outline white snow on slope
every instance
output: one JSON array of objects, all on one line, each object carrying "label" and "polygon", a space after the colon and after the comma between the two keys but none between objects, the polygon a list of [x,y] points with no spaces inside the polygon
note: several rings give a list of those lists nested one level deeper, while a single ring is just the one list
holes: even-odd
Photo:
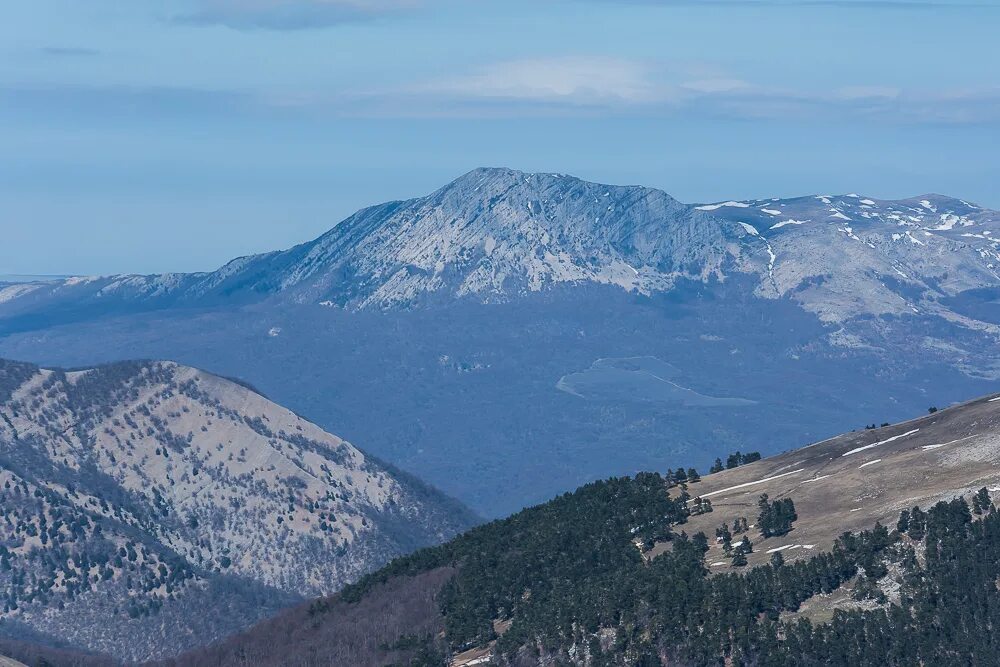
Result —
[{"label": "white snow on slope", "polygon": [[698,210],[707,211],[713,211],[723,207],[748,208],[750,205],[744,202],[730,201],[719,203],[694,207]]},{"label": "white snow on slope", "polygon": [[858,467],[859,469],[879,463],[883,460],[880,458],[881,459],[876,459],[872,461],[867,462]]},{"label": "white snow on slope", "polygon": [[843,457],[883,445],[913,434],[919,431],[919,429],[914,429],[905,433],[888,438],[888,439],[850,450],[842,455]]},{"label": "white snow on slope", "polygon": [[786,545],[770,549],[765,552],[766,554],[770,554],[793,548],[794,545]]},{"label": "white snow on slope", "polygon": [[816,477],[806,480],[803,481],[803,483],[815,482],[818,481],[828,478],[832,476],[832,474],[828,474]]},{"label": "white snow on slope", "polygon": [[947,446],[948,445],[967,440],[976,436],[969,436],[944,443],[928,445],[921,446],[923,450],[931,450]]},{"label": "white snow on slope", "polygon": [[764,483],[790,475],[802,472],[805,469],[796,470],[769,477],[754,481],[741,484],[704,494],[700,497],[708,497],[731,491]]},{"label": "white snow on slope", "polygon": [[790,219],[779,222],[769,228],[772,229],[777,229],[789,225],[801,225],[810,221],[808,220],[800,220]]}]

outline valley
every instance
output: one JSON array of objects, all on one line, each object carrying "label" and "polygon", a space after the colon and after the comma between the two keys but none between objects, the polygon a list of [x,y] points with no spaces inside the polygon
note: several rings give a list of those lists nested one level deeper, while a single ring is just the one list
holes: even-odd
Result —
[{"label": "valley", "polygon": [[[0,355],[68,368],[130,358],[170,359],[250,382],[282,404],[462,500],[482,516],[499,517],[601,477],[661,468],[677,458],[706,469],[715,457],[739,448],[772,454],[876,421],[899,421],[934,404],[944,406],[993,391],[1000,367],[996,344],[1000,323],[990,307],[997,284],[1000,214],[959,199],[933,195],[891,201],[851,194],[685,204],[652,187],[603,185],[557,174],[478,168],[427,196],[365,208],[311,241],[286,250],[239,258],[207,273],[89,277],[16,283],[0,289]],[[667,383],[640,372],[593,368],[600,359],[655,358],[675,368]]]}]

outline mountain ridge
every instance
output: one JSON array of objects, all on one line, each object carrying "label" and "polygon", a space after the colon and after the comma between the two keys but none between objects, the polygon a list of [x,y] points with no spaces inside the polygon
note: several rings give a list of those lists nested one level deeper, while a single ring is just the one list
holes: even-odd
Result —
[{"label": "mountain ridge", "polygon": [[[671,290],[678,279],[723,280],[731,272],[758,274],[757,294],[771,299],[790,295],[834,322],[849,319],[850,310],[821,308],[797,289],[808,279],[829,274],[841,282],[850,277],[822,257],[808,257],[821,271],[790,255],[803,249],[783,237],[809,233],[857,241],[875,252],[844,251],[853,271],[876,271],[879,276],[893,276],[929,292],[982,287],[998,280],[994,262],[1000,263],[994,233],[1000,233],[1000,214],[959,199],[929,194],[898,200],[878,200],[856,195],[821,195],[686,205],[659,190],[640,186],[610,186],[562,175],[527,173],[504,168],[479,168],[426,196],[363,208],[314,239],[283,250],[235,258],[212,272],[69,278],[53,282],[20,284],[0,290],[0,315],[48,295],[62,302],[73,299],[196,305],[229,298],[241,304],[284,295],[293,301],[354,309],[408,307],[441,290],[455,297],[471,296],[488,302],[564,282],[607,284],[644,294]],[[896,247],[900,241],[914,245],[945,244],[923,252],[963,252],[963,284],[933,285],[910,279],[904,270],[916,261],[914,252]],[[876,303],[852,304],[869,314],[904,313],[889,302],[901,295],[911,308],[918,305],[900,289],[890,289]],[[980,232],[951,233],[956,227]],[[985,260],[976,269],[974,254]]]},{"label": "mountain ridge", "polygon": [[387,466],[244,386],[174,362],[126,362],[71,372],[0,360],[0,499],[5,509],[0,572],[0,635],[15,638],[51,634],[74,646],[132,660],[160,657],[218,638],[302,598],[337,589],[393,557],[450,536],[477,521],[471,513],[430,487]]}]

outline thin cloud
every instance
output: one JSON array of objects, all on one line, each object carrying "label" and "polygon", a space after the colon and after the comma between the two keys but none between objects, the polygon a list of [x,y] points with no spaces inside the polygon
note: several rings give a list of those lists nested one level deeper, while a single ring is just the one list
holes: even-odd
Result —
[{"label": "thin cloud", "polygon": [[910,90],[890,85],[869,85],[810,90],[772,86],[745,80],[704,64],[668,64],[599,57],[577,56],[503,62],[485,66],[465,74],[387,90],[361,92],[341,97],[330,105],[358,115],[468,117],[590,115],[689,115],[736,119],[857,119],[927,123],[971,123],[1000,121],[1000,88],[953,90]]},{"label": "thin cloud", "polygon": [[745,120],[861,121],[888,124],[1000,124],[1000,88],[988,87],[942,90],[919,90],[890,86],[852,86],[812,90],[772,87],[732,77],[686,77],[699,68],[662,66],[612,59],[576,57],[500,63],[481,68],[464,75],[395,88],[356,91],[302,90],[212,90],[188,88],[57,85],[0,87],[5,113],[86,115],[107,120],[124,117],[188,117],[192,118],[276,115],[319,121],[334,118],[480,118],[600,116],[605,117],[688,117]]},{"label": "thin cloud", "polygon": [[605,57],[561,57],[557,58],[515,60],[488,65],[469,74],[432,81],[409,87],[403,91],[418,95],[483,99],[530,101],[590,106],[596,104],[642,104],[660,101],[665,89],[655,82],[647,66],[639,62]]},{"label": "thin cloud", "polygon": [[328,27],[334,25],[372,20],[391,14],[413,11],[423,5],[422,0],[198,0],[194,9],[173,18],[176,23],[200,25],[222,25],[236,29],[296,30]]}]

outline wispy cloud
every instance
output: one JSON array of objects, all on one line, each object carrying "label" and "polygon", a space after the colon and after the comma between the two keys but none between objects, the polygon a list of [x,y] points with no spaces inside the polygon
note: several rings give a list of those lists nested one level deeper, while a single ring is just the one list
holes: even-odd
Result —
[{"label": "wispy cloud", "polygon": [[800,89],[750,81],[708,64],[646,62],[600,57],[570,57],[496,63],[462,75],[388,90],[370,91],[340,100],[343,106],[359,113],[392,116],[542,116],[587,114],[665,116],[681,115],[735,119],[867,120],[900,123],[971,123],[1000,122],[1000,88],[987,86],[963,89],[909,89],[889,84]]},{"label": "wispy cloud", "polygon": [[860,119],[910,122],[970,123],[1000,121],[1000,89],[990,88],[955,90],[910,90],[891,85],[846,86],[835,88],[797,89],[749,81],[710,64],[639,61],[596,56],[576,56],[502,62],[484,66],[464,74],[388,89],[364,91],[330,100],[313,99],[310,103],[325,104],[353,114],[391,116],[541,116],[594,114],[617,115],[691,115],[738,119]]},{"label": "wispy cloud", "polygon": [[645,104],[662,101],[665,89],[656,83],[649,67],[641,62],[605,57],[568,57],[515,60],[488,65],[467,74],[430,81],[407,87],[400,92],[429,97],[533,101],[544,103],[558,102],[573,105],[589,106],[594,105]]},{"label": "wispy cloud", "polygon": [[913,89],[892,85],[864,85],[803,89],[768,85],[740,78],[708,64],[669,64],[593,56],[574,56],[501,62],[475,68],[463,74],[392,87],[361,90],[286,89],[224,90],[148,87],[25,86],[0,88],[8,110],[34,115],[64,110],[106,118],[122,115],[140,117],[185,115],[190,117],[277,114],[317,119],[343,117],[390,118],[454,118],[602,116],[611,117],[689,117],[745,120],[866,121],[893,124],[931,123],[952,124],[1000,123],[1000,87],[940,89]]},{"label": "wispy cloud", "polygon": [[173,17],[174,22],[191,24],[222,25],[237,29],[259,29],[292,30],[326,27],[339,24],[371,20],[390,14],[411,11],[424,5],[422,0],[198,0],[191,10]]}]

